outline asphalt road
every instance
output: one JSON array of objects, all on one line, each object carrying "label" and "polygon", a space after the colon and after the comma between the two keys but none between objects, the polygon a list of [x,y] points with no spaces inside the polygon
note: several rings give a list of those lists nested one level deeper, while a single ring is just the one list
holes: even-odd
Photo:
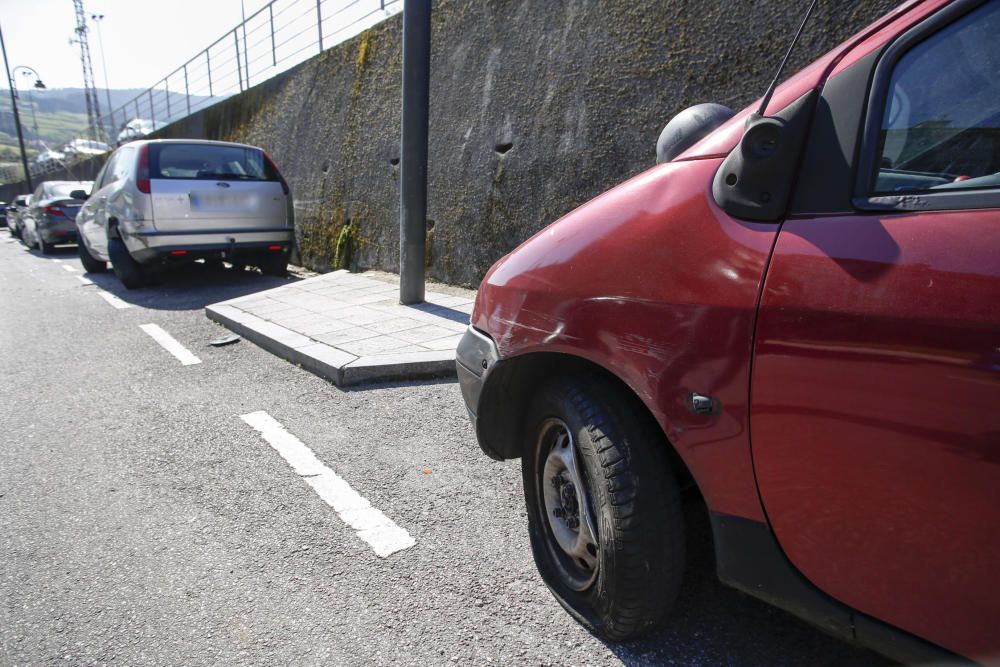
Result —
[{"label": "asphalt road", "polygon": [[[383,384],[342,390],[244,341],[218,349],[207,344],[226,332],[203,316],[203,305],[281,284],[283,280],[200,267],[167,275],[157,287],[126,293],[111,275],[88,276],[97,284],[84,285],[74,248],[44,258],[9,239],[0,232],[0,443],[0,661],[4,664],[292,664],[865,665],[888,664],[874,654],[850,647],[771,607],[721,585],[713,577],[709,535],[696,529],[690,570],[676,610],[660,631],[641,641],[608,645],[577,626],[548,593],[535,571],[527,541],[518,462],[496,463],[480,454],[454,382]],[[352,487],[414,538],[415,546],[382,559],[371,549],[240,416],[262,410],[281,423]],[[184,366],[142,329],[142,324],[157,324],[202,361]],[[103,288],[130,305],[117,309],[98,294]]]}]

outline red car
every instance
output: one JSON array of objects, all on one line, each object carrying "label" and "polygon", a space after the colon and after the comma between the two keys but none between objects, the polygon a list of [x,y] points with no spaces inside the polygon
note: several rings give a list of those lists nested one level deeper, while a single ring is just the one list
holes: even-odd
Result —
[{"label": "red car", "polygon": [[788,610],[836,635],[902,660],[1000,663],[1000,38],[1000,0],[908,2],[781,85],[761,103],[725,120],[717,106],[695,109],[669,124],[658,147],[659,164],[563,217],[496,263],[482,281],[469,329],[458,349],[459,381],[483,451],[497,460],[521,457],[531,545],[541,575],[560,603],[591,631],[614,640],[635,636],[655,624],[672,605],[685,567],[681,493],[699,493],[708,509],[720,580]]}]

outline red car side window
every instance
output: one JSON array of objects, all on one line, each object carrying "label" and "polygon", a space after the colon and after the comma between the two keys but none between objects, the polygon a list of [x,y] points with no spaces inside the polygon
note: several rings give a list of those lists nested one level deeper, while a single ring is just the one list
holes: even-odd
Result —
[{"label": "red car side window", "polygon": [[879,150],[873,190],[879,194],[1000,187],[1000,79],[995,75],[1000,69],[1000,42],[995,38],[1000,31],[1000,1],[994,0],[973,11],[912,47],[896,62],[886,96],[879,139]]}]

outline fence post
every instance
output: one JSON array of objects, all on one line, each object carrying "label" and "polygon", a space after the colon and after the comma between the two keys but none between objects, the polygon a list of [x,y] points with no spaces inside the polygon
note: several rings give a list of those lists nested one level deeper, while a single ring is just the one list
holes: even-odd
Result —
[{"label": "fence post", "polygon": [[[242,16],[243,50],[243,59],[245,71],[245,80],[246,88],[250,89],[250,77],[249,62],[248,49],[245,12]],[[241,1],[241,11],[243,8],[243,4]]]},{"label": "fence post", "polygon": [[188,76],[187,64],[185,63],[183,67],[184,79],[186,103],[187,116],[191,114],[190,97],[189,87]]},{"label": "fence post", "polygon": [[237,71],[239,78],[240,93],[244,91],[243,82],[243,75],[242,66],[240,58],[240,49],[238,32],[235,28],[233,31],[236,55]]},{"label": "fence post", "polygon": [[404,0],[402,52],[402,97],[400,201],[400,303],[405,305],[423,302],[425,297],[425,277],[429,87],[431,24],[431,0]]},{"label": "fence post", "polygon": [[323,38],[322,21],[321,4],[321,0],[317,0],[316,4],[317,10],[317,22],[319,45],[319,52],[322,53],[324,49],[323,48]]},{"label": "fence post", "polygon": [[170,99],[169,82],[168,77],[163,80],[165,86],[166,108],[167,113],[166,120],[168,123],[172,116],[171,110]]},{"label": "fence post", "polygon": [[211,66],[210,55],[208,49],[205,50],[206,62],[206,66],[208,78],[209,94],[210,97],[214,97],[212,85]]},{"label": "fence post", "polygon": [[271,39],[272,45],[272,54],[273,66],[277,66],[275,37],[274,28],[273,2],[268,4],[270,20]]},{"label": "fence post", "polygon": [[151,87],[148,91],[149,106],[150,104],[151,120],[155,125],[155,110],[153,104],[153,100],[152,89]]},{"label": "fence post", "polygon": [[141,116],[139,104],[138,97],[134,99],[135,106],[136,118],[140,120]]}]

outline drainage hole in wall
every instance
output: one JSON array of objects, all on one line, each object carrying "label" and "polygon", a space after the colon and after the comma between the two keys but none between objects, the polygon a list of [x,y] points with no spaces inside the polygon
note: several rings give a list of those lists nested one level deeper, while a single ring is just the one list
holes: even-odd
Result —
[{"label": "drainage hole in wall", "polygon": [[512,149],[513,145],[512,143],[500,143],[495,146],[495,151],[499,154],[503,155]]},{"label": "drainage hole in wall", "polygon": [[435,225],[435,221],[432,219],[427,219],[426,224],[426,229],[429,231],[433,229]]},{"label": "drainage hole in wall", "polygon": [[400,158],[396,157],[389,159],[391,165],[394,166],[398,166],[400,162]]}]

